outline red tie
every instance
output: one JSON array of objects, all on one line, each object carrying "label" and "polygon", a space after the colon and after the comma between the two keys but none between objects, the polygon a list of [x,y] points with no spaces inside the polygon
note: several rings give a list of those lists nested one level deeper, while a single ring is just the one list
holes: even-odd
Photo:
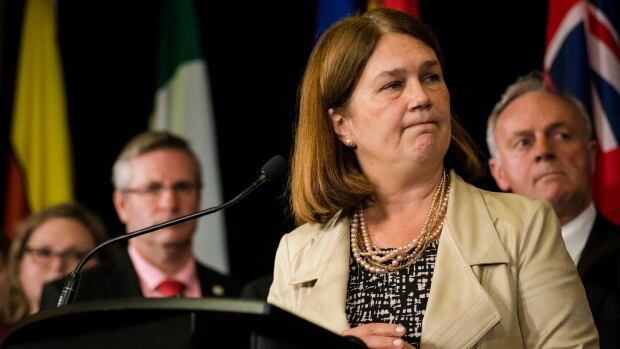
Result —
[{"label": "red tie", "polygon": [[163,294],[166,297],[182,296],[185,286],[182,282],[174,280],[165,280],[157,286],[157,290]]}]

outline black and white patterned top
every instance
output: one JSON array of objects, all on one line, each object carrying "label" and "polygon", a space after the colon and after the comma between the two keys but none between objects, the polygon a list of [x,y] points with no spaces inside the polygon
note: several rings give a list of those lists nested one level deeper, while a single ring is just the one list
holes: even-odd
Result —
[{"label": "black and white patterned top", "polygon": [[425,250],[419,260],[407,267],[393,272],[382,274],[371,273],[359,265],[351,255],[350,261],[346,311],[349,326],[354,327],[368,323],[391,323],[403,325],[407,330],[404,340],[418,348],[420,343],[422,322],[431,288],[431,283],[437,254],[438,242],[434,240]]}]

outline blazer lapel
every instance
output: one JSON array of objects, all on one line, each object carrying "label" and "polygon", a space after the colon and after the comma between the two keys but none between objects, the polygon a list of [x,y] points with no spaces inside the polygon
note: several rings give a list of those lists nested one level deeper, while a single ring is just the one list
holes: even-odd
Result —
[{"label": "blazer lapel", "polygon": [[113,267],[113,272],[108,276],[111,281],[110,287],[112,293],[119,297],[143,297],[137,273],[128,253],[125,249],[114,261]]},{"label": "blazer lapel", "polygon": [[347,218],[331,220],[312,241],[313,246],[308,257],[303,259],[309,263],[304,263],[292,277],[290,284],[307,288],[307,295],[299,306],[299,314],[311,321],[318,323],[334,332],[339,333],[349,327],[345,311],[349,265],[349,222]]},{"label": "blazer lapel", "polygon": [[450,200],[446,219],[440,240],[429,299],[423,320],[421,348],[471,348],[492,328],[500,321],[500,313],[495,304],[480,283],[479,266],[487,264],[508,263],[508,258],[496,234],[493,222],[480,195],[452,172]]}]

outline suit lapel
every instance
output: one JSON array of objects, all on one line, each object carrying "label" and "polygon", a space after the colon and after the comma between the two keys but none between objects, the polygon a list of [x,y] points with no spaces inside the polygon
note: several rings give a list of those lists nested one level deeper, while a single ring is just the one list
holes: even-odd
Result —
[{"label": "suit lapel", "polygon": [[143,297],[137,273],[126,249],[114,260],[112,267],[115,270],[109,275],[111,282],[110,287],[110,291],[118,297]]},{"label": "suit lapel", "polygon": [[615,231],[612,223],[607,220],[598,211],[596,218],[590,233],[578,264],[578,269],[579,273],[582,278],[587,275],[589,269],[595,267],[610,254],[614,253],[620,246],[620,239]]},{"label": "suit lapel", "polygon": [[[606,283],[600,278],[607,278],[615,274],[609,270],[613,268],[613,264],[610,265],[610,257],[620,249],[620,238],[613,223],[610,222],[598,212],[596,218],[579,261],[578,266],[578,271],[584,285],[587,294],[589,305],[595,315],[601,310],[606,292],[600,285]],[[607,273],[601,273],[600,270],[607,270]]]},{"label": "suit lapel", "polygon": [[206,297],[213,296],[213,291],[212,293],[213,286],[211,285],[212,281],[207,272],[202,265],[195,261],[196,275],[197,275],[200,286],[202,297]]},{"label": "suit lapel", "polygon": [[480,195],[453,173],[448,212],[440,240],[429,299],[423,321],[421,344],[422,348],[468,348],[473,346],[492,328],[500,321],[499,310],[481,284],[477,266],[489,264],[508,263],[508,258],[495,231],[493,222]]}]

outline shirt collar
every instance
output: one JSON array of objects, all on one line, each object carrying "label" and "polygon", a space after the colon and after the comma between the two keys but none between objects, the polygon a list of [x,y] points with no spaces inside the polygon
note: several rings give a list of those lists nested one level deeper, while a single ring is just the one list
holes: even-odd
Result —
[{"label": "shirt collar", "polygon": [[596,217],[596,210],[593,203],[590,203],[587,208],[583,210],[580,214],[573,219],[562,226],[562,235],[569,253],[575,264],[577,265],[585,246]]},{"label": "shirt collar", "polygon": [[136,248],[129,244],[128,249],[129,255],[135,268],[142,286],[146,287],[149,291],[154,291],[161,282],[168,279],[179,281],[188,286],[192,283],[193,279],[196,274],[196,269],[195,260],[193,255],[178,272],[173,275],[168,276],[140,255]]}]

